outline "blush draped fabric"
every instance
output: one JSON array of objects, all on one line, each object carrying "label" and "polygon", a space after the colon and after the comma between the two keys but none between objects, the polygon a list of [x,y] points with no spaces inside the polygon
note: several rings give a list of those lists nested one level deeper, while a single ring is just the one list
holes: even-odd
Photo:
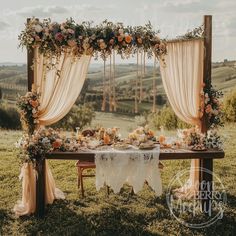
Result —
[{"label": "blush draped fabric", "polygon": [[[50,60],[38,52],[38,49],[34,49],[34,86],[40,94],[40,105],[39,126],[46,126],[55,123],[64,117],[69,111],[75,102],[79,95],[85,80],[91,57],[92,56],[84,55],[80,58],[75,58],[69,51],[61,55],[58,63],[55,68],[51,69],[46,68]],[[22,200],[17,202],[14,208],[15,213],[19,216],[34,213],[36,208],[36,183],[37,173],[33,168],[32,164],[24,163],[21,170],[22,184]],[[46,204],[51,204],[56,199],[64,198],[64,193],[55,187],[55,182],[50,169],[46,160],[45,172],[46,172],[45,200]],[[54,61],[56,59],[49,59]]]},{"label": "blush draped fabric", "polygon": [[[203,80],[203,70],[204,48],[204,44],[202,39],[172,42],[167,43],[167,51],[168,53],[165,57],[165,61],[160,61],[160,67],[163,84],[169,102],[176,115],[183,121],[189,124],[200,126],[201,122],[200,105],[201,107],[200,96]],[[185,188],[183,195],[192,195],[199,179],[199,172],[197,168],[199,165],[199,160],[192,160],[190,171],[190,178],[188,182],[188,188]]]}]

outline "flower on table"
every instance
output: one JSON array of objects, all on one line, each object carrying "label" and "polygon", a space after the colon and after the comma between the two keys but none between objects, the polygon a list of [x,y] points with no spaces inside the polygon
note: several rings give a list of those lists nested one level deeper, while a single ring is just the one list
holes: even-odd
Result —
[{"label": "flower on table", "polygon": [[62,140],[60,139],[56,139],[52,144],[53,148],[56,149],[60,148],[62,144]]}]

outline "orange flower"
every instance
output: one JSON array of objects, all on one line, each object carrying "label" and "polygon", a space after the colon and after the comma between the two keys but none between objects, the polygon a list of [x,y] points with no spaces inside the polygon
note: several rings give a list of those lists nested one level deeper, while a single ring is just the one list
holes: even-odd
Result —
[{"label": "orange flower", "polygon": [[121,36],[118,36],[118,41],[121,42],[123,41],[123,36],[119,35]]},{"label": "orange flower", "polygon": [[35,108],[39,105],[37,100],[30,100],[30,104],[33,105],[31,106]]},{"label": "orange flower", "polygon": [[140,44],[142,44],[142,38],[137,38],[137,42]]},{"label": "orange flower", "polygon": [[148,133],[149,136],[152,137],[154,136],[154,132],[151,130],[149,130]]},{"label": "orange flower", "polygon": [[60,139],[56,139],[52,144],[52,145],[54,149],[58,149],[62,144],[62,140]]},{"label": "orange flower", "polygon": [[104,138],[104,144],[109,144],[111,140],[110,139],[109,135],[105,134],[104,135],[103,140]]},{"label": "orange flower", "polygon": [[125,36],[125,40],[128,44],[132,41],[132,37],[130,35],[126,35],[128,36]]},{"label": "orange flower", "polygon": [[166,139],[164,135],[160,135],[159,138],[160,145],[161,144],[163,144],[164,143]]}]

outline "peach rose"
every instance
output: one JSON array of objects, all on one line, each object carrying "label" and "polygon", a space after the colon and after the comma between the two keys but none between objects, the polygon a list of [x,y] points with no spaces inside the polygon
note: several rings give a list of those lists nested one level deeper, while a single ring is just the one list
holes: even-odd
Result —
[{"label": "peach rose", "polygon": [[154,132],[151,130],[149,130],[148,133],[149,136],[152,137],[154,136]]},{"label": "peach rose", "polygon": [[32,107],[36,108],[39,104],[37,100],[30,100],[30,105],[31,103]]},{"label": "peach rose", "polygon": [[137,42],[140,44],[142,44],[142,38],[137,38]]},{"label": "peach rose", "polygon": [[123,41],[123,36],[118,36],[118,41],[121,42]]},{"label": "peach rose", "polygon": [[207,112],[205,113],[210,113],[212,111],[212,107],[209,103],[206,107],[205,111]]},{"label": "peach rose", "polygon": [[128,44],[131,43],[132,39],[133,38],[129,35],[127,35],[126,37],[125,35],[125,40]]}]

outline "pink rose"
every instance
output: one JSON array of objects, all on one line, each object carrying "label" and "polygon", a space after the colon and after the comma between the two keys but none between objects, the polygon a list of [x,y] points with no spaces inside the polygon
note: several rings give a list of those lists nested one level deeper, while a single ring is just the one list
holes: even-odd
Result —
[{"label": "pink rose", "polygon": [[56,33],[55,38],[56,40],[61,42],[64,38],[64,36],[59,32],[60,33]]}]

